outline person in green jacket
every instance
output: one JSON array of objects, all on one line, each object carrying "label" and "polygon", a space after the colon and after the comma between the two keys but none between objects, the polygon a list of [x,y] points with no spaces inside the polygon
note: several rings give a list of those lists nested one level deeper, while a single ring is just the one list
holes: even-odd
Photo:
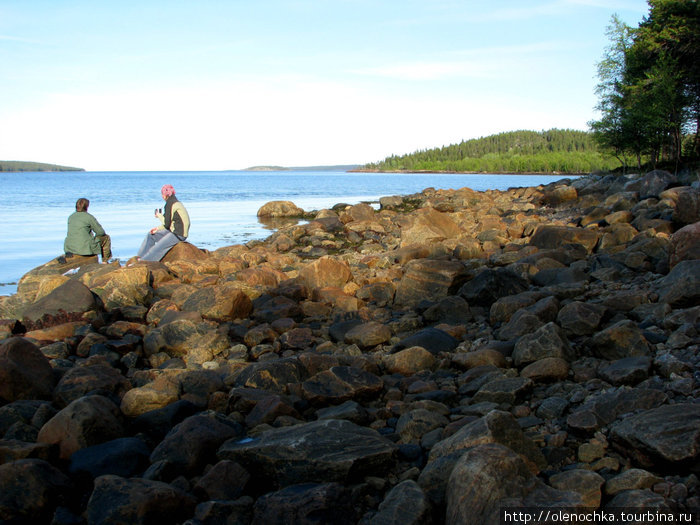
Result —
[{"label": "person in green jacket", "polygon": [[76,211],[69,216],[67,223],[67,236],[64,242],[64,253],[68,257],[74,254],[83,256],[98,255],[102,255],[102,262],[106,262],[112,257],[111,248],[111,240],[95,217],[88,212],[89,200],[85,198],[79,198],[76,203]]}]

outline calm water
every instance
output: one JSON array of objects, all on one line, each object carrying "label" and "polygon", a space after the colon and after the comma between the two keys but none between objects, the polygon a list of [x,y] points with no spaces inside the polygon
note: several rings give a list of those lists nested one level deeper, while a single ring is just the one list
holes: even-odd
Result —
[{"label": "calm water", "polygon": [[17,280],[26,272],[62,254],[67,218],[73,211],[77,197],[90,199],[90,210],[111,237],[114,256],[124,261],[135,254],[148,229],[157,225],[153,210],[164,205],[159,192],[161,185],[168,183],[174,185],[178,197],[187,207],[192,223],[188,240],[197,246],[211,250],[224,246],[267,237],[272,231],[257,221],[256,212],[264,203],[274,200],[290,200],[307,211],[330,207],[338,203],[355,204],[362,201],[376,201],[383,196],[413,194],[429,187],[442,189],[468,187],[478,191],[549,183],[562,177],[548,176],[437,174],[368,174],[337,172],[112,172],[0,173],[0,295],[15,293]]}]

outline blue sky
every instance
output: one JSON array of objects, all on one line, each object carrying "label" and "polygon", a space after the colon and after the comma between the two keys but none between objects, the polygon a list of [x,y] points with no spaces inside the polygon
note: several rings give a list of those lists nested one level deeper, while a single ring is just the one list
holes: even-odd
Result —
[{"label": "blue sky", "polygon": [[58,163],[94,170],[212,170],[239,169],[260,164],[294,166],[373,162],[387,157],[515,129],[586,128],[594,116],[596,67],[609,43],[604,33],[613,13],[635,27],[649,11],[645,0],[220,0],[114,0],[0,0],[0,159]]}]

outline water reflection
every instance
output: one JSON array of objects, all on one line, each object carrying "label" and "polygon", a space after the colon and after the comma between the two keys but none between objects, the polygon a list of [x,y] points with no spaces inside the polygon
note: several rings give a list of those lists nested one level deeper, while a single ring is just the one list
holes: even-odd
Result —
[{"label": "water reflection", "polygon": [[258,217],[258,222],[265,228],[269,230],[277,230],[284,227],[297,225],[301,221],[299,218],[289,217],[271,217],[268,216],[264,217]]}]

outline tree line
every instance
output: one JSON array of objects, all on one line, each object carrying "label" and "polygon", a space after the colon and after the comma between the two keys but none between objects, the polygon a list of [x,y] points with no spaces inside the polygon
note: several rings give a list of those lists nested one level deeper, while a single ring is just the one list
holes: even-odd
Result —
[{"label": "tree line", "polygon": [[84,169],[44,163],[20,161],[0,161],[0,172],[28,172],[51,171],[84,171]]},{"label": "tree line", "polygon": [[699,127],[700,119],[700,3],[695,0],[648,0],[649,13],[636,29],[623,23],[614,15],[607,32],[610,44],[598,65],[597,108],[600,113],[600,119],[592,121],[590,125],[598,144],[615,156],[625,166],[635,164],[639,170],[644,165],[654,168],[660,166],[678,169],[682,165],[696,166],[700,157]]},{"label": "tree line", "polygon": [[523,130],[503,133],[464,141],[458,144],[431,149],[421,150],[410,154],[388,157],[381,162],[367,164],[364,169],[380,171],[433,171],[499,173],[563,173],[572,174],[608,171],[619,167],[620,163],[612,156],[601,153],[598,146],[591,133],[577,130],[553,129],[539,132]]}]

